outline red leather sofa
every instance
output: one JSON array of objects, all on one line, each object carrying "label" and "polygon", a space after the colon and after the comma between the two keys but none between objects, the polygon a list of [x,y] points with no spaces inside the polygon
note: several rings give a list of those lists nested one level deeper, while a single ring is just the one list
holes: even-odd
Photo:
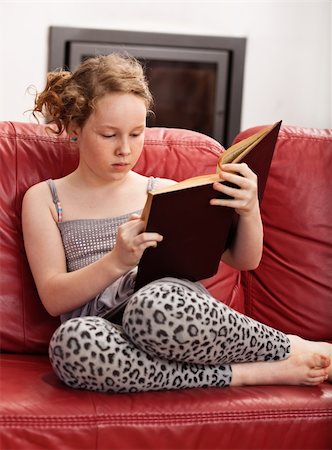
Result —
[{"label": "red leather sofa", "polygon": [[[24,252],[20,217],[22,196],[29,186],[43,179],[61,177],[76,165],[77,155],[67,148],[67,139],[47,135],[44,125],[2,122],[0,126],[1,196],[0,219],[1,247],[0,255],[1,361],[0,437],[1,449],[307,449],[332,449],[332,384],[326,383],[316,387],[269,386],[195,389],[114,395],[74,390],[63,385],[53,373],[47,357],[47,347],[51,334],[58,325],[58,319],[49,317],[38,298]],[[280,132],[262,207],[265,231],[264,254],[259,268],[254,271],[241,273],[222,264],[216,276],[205,283],[216,297],[255,318],[290,333],[295,333],[310,339],[332,341],[332,131],[283,126]],[[211,139],[190,131],[155,128],[147,130],[144,152],[136,167],[139,172],[178,179],[214,171],[221,145]],[[256,127],[241,134],[241,138],[256,132]]]}]

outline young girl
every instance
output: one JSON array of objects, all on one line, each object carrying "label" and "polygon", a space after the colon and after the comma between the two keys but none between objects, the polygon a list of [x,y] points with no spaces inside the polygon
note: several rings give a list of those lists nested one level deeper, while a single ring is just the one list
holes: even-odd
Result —
[{"label": "young girl", "polygon": [[[62,71],[49,74],[46,88],[36,98],[34,113],[42,113],[57,133],[67,132],[73,145],[78,145],[80,158],[77,170],[62,178],[39,183],[28,190],[23,201],[23,227],[26,251],[41,300],[49,313],[61,317],[62,323],[52,337],[49,348],[50,360],[57,375],[69,386],[108,392],[125,392],[209,386],[231,386],[265,384],[293,384],[316,385],[332,378],[330,362],[332,345],[307,341],[295,336],[288,336],[238,313],[215,299],[198,283],[168,278],[160,279],[133,293],[137,265],[146,247],[155,247],[164,238],[157,233],[144,233],[140,213],[146,200],[148,190],[170,184],[173,180],[148,178],[136,173],[132,170],[142,151],[147,114],[151,106],[152,99],[140,64],[132,57],[113,54],[88,59],[73,73]],[[222,179],[238,185],[237,190],[216,182],[215,190],[230,195],[232,200],[211,200],[214,207],[224,205],[234,208],[239,215],[237,235],[230,249],[223,254],[222,260],[234,267],[244,270],[254,269],[259,263],[262,251],[262,226],[257,196],[257,182],[255,174],[244,164],[223,165]],[[112,310],[125,301],[126,305],[121,325],[101,316]]]}]

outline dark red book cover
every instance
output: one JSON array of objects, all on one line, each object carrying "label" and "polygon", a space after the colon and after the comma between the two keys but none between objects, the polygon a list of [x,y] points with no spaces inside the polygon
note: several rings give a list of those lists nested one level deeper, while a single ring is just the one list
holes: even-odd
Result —
[{"label": "dark red book cover", "polygon": [[[147,224],[146,231],[158,232],[165,238],[154,248],[146,249],[139,264],[135,290],[154,280],[168,276],[196,281],[211,277],[217,272],[222,254],[230,244],[236,230],[237,216],[234,210],[228,207],[210,206],[209,200],[216,197],[217,193],[211,183],[200,186],[190,187],[179,190],[154,195]],[[281,122],[279,122],[254,147],[243,159],[258,176],[258,195],[260,202],[262,199]]]}]

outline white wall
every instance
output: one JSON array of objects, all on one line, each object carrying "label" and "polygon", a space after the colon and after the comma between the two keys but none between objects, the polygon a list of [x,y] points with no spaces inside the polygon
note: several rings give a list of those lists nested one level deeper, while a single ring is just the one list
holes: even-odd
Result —
[{"label": "white wall", "polygon": [[332,9],[330,0],[286,0],[263,0],[259,1],[243,0],[208,0],[194,1],[190,0],[112,1],[30,1],[0,0],[0,120],[32,121],[30,113],[23,113],[33,106],[33,96],[26,91],[30,84],[39,89],[43,87],[47,68],[48,48],[48,26],[79,27],[211,35],[247,37],[247,48],[242,120],[242,129],[283,119],[284,123],[309,127],[328,128],[332,127],[331,101],[332,97],[331,80],[331,31]]}]

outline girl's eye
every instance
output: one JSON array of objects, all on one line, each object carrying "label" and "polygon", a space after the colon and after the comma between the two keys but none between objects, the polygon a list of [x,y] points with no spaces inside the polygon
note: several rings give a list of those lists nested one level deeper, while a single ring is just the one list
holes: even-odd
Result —
[{"label": "girl's eye", "polygon": [[115,137],[115,134],[107,135],[102,134],[102,137],[106,138],[110,138]]}]

